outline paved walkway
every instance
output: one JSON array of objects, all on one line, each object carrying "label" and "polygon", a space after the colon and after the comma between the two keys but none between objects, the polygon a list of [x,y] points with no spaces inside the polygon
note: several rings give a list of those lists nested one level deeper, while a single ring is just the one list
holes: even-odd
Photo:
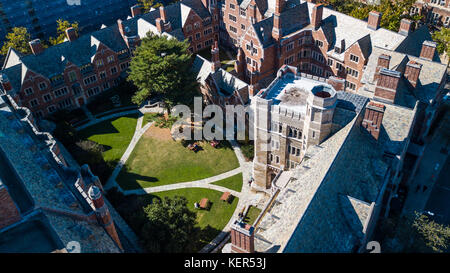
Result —
[{"label": "paved walkway", "polygon": [[241,167],[232,170],[215,176],[195,181],[177,183],[159,186],[153,187],[149,187],[140,189],[132,190],[125,190],[122,192],[126,195],[134,194],[138,194],[138,195],[151,193],[172,190],[176,189],[191,188],[206,188],[215,189],[222,192],[227,191],[231,192],[234,195],[239,197],[240,193],[227,188],[212,184],[210,184],[227,178],[238,174],[242,172]]}]

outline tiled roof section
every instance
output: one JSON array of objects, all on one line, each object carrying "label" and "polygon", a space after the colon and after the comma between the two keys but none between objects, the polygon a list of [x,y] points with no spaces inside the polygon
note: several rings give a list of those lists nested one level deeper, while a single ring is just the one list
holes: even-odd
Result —
[{"label": "tiled roof section", "polygon": [[[99,250],[105,252],[119,252],[118,248],[100,225],[88,222],[88,214],[93,213],[88,204],[81,203],[71,190],[68,184],[74,184],[77,179],[73,175],[55,161],[47,143],[37,135],[33,135],[30,127],[25,126],[25,122],[18,119],[15,112],[7,105],[3,105],[0,109],[0,146],[13,166],[20,179],[15,182],[22,184],[33,200],[36,208],[42,208],[42,212],[47,216],[51,226],[65,246],[71,241],[79,239],[83,252],[87,252]],[[70,228],[75,225],[81,226],[84,233]],[[82,216],[83,220],[74,220],[72,216],[78,218]],[[95,236],[84,236],[85,232]]]},{"label": "tiled roof section", "polygon": [[400,93],[399,104],[413,109],[415,105],[415,100],[419,100],[428,104],[436,96],[436,92],[447,70],[446,65],[442,64],[438,62],[434,62],[401,53],[377,47],[374,47],[371,56],[362,76],[361,81],[364,85],[358,92],[370,95],[374,92],[376,83],[374,79],[375,71],[379,56],[383,54],[391,56],[389,67],[389,69],[401,72],[403,72],[408,61],[413,61],[422,64],[421,71],[419,75],[419,80],[417,86],[414,90],[409,90],[404,78],[401,80],[397,91]]},{"label": "tiled roof section", "polygon": [[[428,30],[428,26],[424,25],[410,33],[408,35],[405,39],[395,50],[395,51],[414,56],[419,58],[422,47],[423,41],[431,41],[433,40],[429,30]],[[433,61],[440,62],[440,59],[436,50]]]},{"label": "tiled roof section", "polygon": [[368,100],[366,97],[351,93],[342,91],[338,91],[337,94],[337,107],[352,111],[359,113],[365,106]]},{"label": "tiled roof section", "polygon": [[273,21],[273,17],[269,17],[269,18],[262,20],[261,21],[254,24],[253,25],[255,32],[256,33],[259,40],[263,47],[265,47],[273,43],[272,35]]},{"label": "tiled roof section", "polygon": [[310,18],[308,15],[308,7],[306,3],[302,3],[295,6],[291,8],[289,8],[282,12],[280,18],[281,22],[282,36],[284,36],[301,29],[306,26],[310,23]]},{"label": "tiled roof section", "polygon": [[370,37],[370,35],[366,35],[357,41],[364,57],[367,60],[370,55],[372,51],[372,45]]},{"label": "tiled roof section", "polygon": [[211,62],[210,62],[199,55],[196,55],[192,67],[193,71],[197,76],[198,81],[202,84],[204,84],[206,79],[211,75],[219,88],[228,93],[223,95],[231,95],[235,90],[239,90],[247,86],[247,84],[241,80],[230,73],[220,68],[217,72],[212,72],[211,67]]},{"label": "tiled roof section", "polygon": [[[405,36],[389,30],[382,28],[375,30],[367,28],[367,22],[324,7],[323,10],[323,16],[322,25],[326,25],[326,28],[334,28],[335,40],[333,44],[339,43],[344,39],[346,48],[357,42],[363,37],[370,35],[372,46],[377,46],[390,49],[395,49],[405,38]],[[307,2],[310,17],[315,4]],[[342,59],[342,54],[338,54],[330,51],[329,53],[339,59]],[[326,31],[330,33],[330,30]]]},{"label": "tiled roof section", "polygon": [[405,144],[405,142],[411,129],[411,124],[413,120],[417,110],[394,105],[385,104],[385,111],[383,116],[382,125],[380,133],[380,143],[382,143],[384,150],[388,152],[396,155],[400,155]]},{"label": "tiled roof section", "polygon": [[200,0],[182,0],[181,3],[191,8],[203,19],[204,19],[211,16],[211,15],[208,10],[203,4]]},{"label": "tiled roof section", "polygon": [[[309,212],[309,208],[319,189],[323,180],[327,174],[329,168],[333,163],[342,145],[347,138],[356,120],[356,116],[351,122],[319,146],[310,146],[307,151],[306,156],[301,165],[294,171],[294,175],[291,180],[279,193],[274,204],[263,217],[257,228],[255,235],[255,249],[260,252],[264,252],[274,246],[278,246],[280,252],[302,252],[297,249],[292,249],[293,242],[297,243],[297,234],[293,234],[300,222]],[[325,222],[325,225],[329,220],[328,208],[320,214],[314,215],[316,218],[316,222]],[[308,246],[303,252],[310,250]],[[292,243],[287,247],[289,240]],[[336,215],[330,218],[338,218]]]}]

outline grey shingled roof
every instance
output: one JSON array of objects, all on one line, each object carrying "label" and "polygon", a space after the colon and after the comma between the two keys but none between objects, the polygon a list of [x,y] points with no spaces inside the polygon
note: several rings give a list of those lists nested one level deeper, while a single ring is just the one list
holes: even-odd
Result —
[{"label": "grey shingled roof", "polygon": [[[406,38],[395,50],[395,51],[414,56],[419,58],[422,47],[423,41],[432,41],[432,37],[426,25],[423,25],[409,34]],[[436,51],[432,61],[439,62],[441,61],[438,55],[437,51]]]}]

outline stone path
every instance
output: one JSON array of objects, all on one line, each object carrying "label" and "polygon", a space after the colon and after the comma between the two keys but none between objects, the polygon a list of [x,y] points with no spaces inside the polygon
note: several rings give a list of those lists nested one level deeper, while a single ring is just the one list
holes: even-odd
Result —
[{"label": "stone path", "polygon": [[126,195],[135,194],[139,195],[157,192],[166,191],[177,189],[190,188],[208,188],[213,189],[224,192],[224,191],[228,191],[235,196],[240,197],[241,192],[237,192],[222,186],[210,184],[216,182],[241,173],[241,167],[232,170],[215,176],[195,181],[185,182],[165,185],[153,187],[149,187],[140,189],[132,190],[125,190],[122,192]]}]

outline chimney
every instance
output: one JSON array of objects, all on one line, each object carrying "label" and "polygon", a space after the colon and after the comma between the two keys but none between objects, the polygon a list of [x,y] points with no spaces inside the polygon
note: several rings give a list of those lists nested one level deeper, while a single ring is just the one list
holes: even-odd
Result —
[{"label": "chimney", "polygon": [[282,35],[281,24],[281,20],[280,16],[275,13],[273,16],[274,19],[273,23],[272,34],[272,38],[277,41],[280,41]]},{"label": "chimney", "polygon": [[11,197],[6,187],[6,186],[3,185],[1,181],[0,182],[0,229],[1,229],[12,224],[21,220],[21,216],[17,207],[14,201]]},{"label": "chimney", "polygon": [[235,70],[237,74],[238,78],[242,80],[244,78],[245,62],[245,56],[243,51],[241,47],[239,47],[238,50],[237,59],[235,63]]},{"label": "chimney", "polygon": [[321,23],[322,19],[323,9],[323,5],[321,4],[316,4],[312,9],[312,13],[311,24],[315,27],[313,28],[318,29]]},{"label": "chimney", "polygon": [[95,214],[100,225],[102,225],[110,236],[119,247],[122,251],[123,249],[121,243],[116,230],[108,208],[104,201],[102,194],[100,190],[97,186],[91,186],[88,192],[88,194],[93,203],[94,209]]},{"label": "chimney", "polygon": [[407,64],[405,69],[404,76],[410,83],[414,88],[417,86],[418,81],[420,73],[422,66],[423,65],[414,61],[410,60]]},{"label": "chimney", "polygon": [[395,71],[384,68],[381,68],[380,72],[379,72],[375,90],[374,94],[374,98],[392,103],[394,103],[396,97],[398,84],[401,76],[400,72]]},{"label": "chimney", "polygon": [[167,18],[166,13],[164,6],[161,6],[159,9],[160,13],[160,17],[163,22],[167,22]]},{"label": "chimney", "polygon": [[365,111],[364,118],[361,125],[362,125],[375,140],[379,139],[380,130],[385,110],[385,106],[383,104],[370,101],[372,102],[369,102],[365,109]]},{"label": "chimney", "polygon": [[37,55],[43,52],[44,50],[44,49],[41,43],[40,39],[36,39],[29,42],[29,43],[31,50],[34,55]]},{"label": "chimney", "polygon": [[376,30],[379,28],[382,15],[382,13],[376,11],[372,11],[369,13],[367,26],[369,29]]},{"label": "chimney", "polygon": [[436,42],[430,41],[424,41],[422,45],[421,53],[420,54],[420,58],[421,58],[432,61],[434,56],[437,44]]},{"label": "chimney", "polygon": [[274,14],[279,15],[283,12],[285,4],[285,0],[275,0],[275,10]]},{"label": "chimney", "polygon": [[258,78],[258,73],[256,72],[254,67],[252,65],[250,76],[249,92],[249,96],[253,96],[257,91],[259,89]]},{"label": "chimney", "polygon": [[131,9],[131,14],[133,18],[141,14],[142,14],[142,8],[141,6],[137,4],[137,5],[132,6]]},{"label": "chimney", "polygon": [[12,90],[12,86],[11,83],[8,78],[7,75],[2,73],[1,75],[0,73],[0,82],[5,93],[7,93]]},{"label": "chimney", "polygon": [[118,19],[117,22],[119,31],[122,37],[125,37],[126,36],[125,29],[123,23],[124,22],[120,19]]},{"label": "chimney", "polygon": [[391,56],[384,54],[380,54],[382,55],[379,55],[375,72],[374,79],[375,80],[377,80],[379,75],[380,70],[383,68],[389,69],[389,67]]},{"label": "chimney", "polygon": [[236,220],[231,227],[231,249],[232,253],[254,253],[254,227],[249,225],[245,223],[240,220]]},{"label": "chimney", "polygon": [[325,81],[329,84],[337,91],[344,91],[345,85],[345,79],[336,77],[335,76],[331,76]]},{"label": "chimney", "polygon": [[157,29],[159,33],[163,33],[164,31],[164,24],[162,19],[161,18],[157,18],[155,21]]},{"label": "chimney", "polygon": [[412,31],[412,27],[413,25],[411,20],[406,19],[402,19],[400,23],[399,34],[406,36],[408,36],[411,31]]},{"label": "chimney", "polygon": [[221,66],[219,52],[218,42],[216,41],[215,41],[211,49],[212,63],[212,68],[211,66],[212,71],[217,71]]},{"label": "chimney", "polygon": [[77,39],[78,37],[78,36],[75,29],[72,27],[70,27],[65,31],[67,39],[71,42]]}]

